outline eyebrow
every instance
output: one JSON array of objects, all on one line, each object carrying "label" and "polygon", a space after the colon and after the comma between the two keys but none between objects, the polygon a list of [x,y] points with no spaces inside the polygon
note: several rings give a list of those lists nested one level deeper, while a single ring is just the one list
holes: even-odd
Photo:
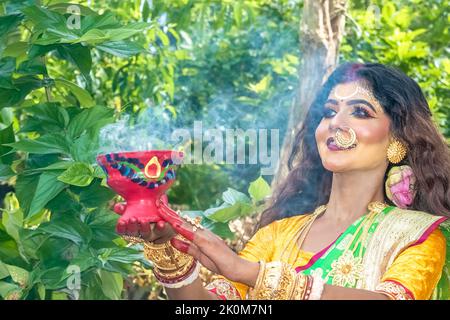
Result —
[{"label": "eyebrow", "polygon": [[[364,104],[371,108],[376,114],[376,111],[374,107],[374,106],[367,101],[363,99],[358,99],[354,100],[351,100],[345,103],[348,105],[363,104]],[[329,99],[324,103],[330,103],[336,105],[338,105],[338,101],[334,99]]]}]

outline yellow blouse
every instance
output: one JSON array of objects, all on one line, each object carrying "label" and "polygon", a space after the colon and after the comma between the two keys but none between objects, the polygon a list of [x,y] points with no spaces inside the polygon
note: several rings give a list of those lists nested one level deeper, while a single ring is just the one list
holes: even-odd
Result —
[{"label": "yellow blouse", "polygon": [[[387,283],[391,280],[402,285],[412,294],[414,299],[429,299],[440,278],[445,259],[446,249],[446,239],[440,230],[436,228],[425,241],[420,244],[412,246],[406,249],[395,259],[393,263],[384,274],[381,281]],[[239,254],[242,258],[255,262],[262,260],[267,262],[280,260],[296,267],[305,265],[314,254],[310,252],[299,250],[292,239],[305,221],[306,215],[291,217],[276,221],[260,229],[248,242],[244,248]],[[249,287],[241,283],[231,282],[238,291],[242,299],[245,299]]]}]

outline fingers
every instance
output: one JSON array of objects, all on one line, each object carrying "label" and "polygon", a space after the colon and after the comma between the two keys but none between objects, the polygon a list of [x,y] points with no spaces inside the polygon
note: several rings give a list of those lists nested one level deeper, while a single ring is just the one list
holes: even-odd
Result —
[{"label": "fingers", "polygon": [[126,203],[122,202],[120,203],[118,203],[114,204],[113,209],[114,212],[120,215],[122,215],[124,212],[126,208]]},{"label": "fingers", "polygon": [[193,232],[192,228],[189,224],[182,222],[178,222],[178,221],[173,224],[171,224],[172,228],[178,233],[190,241],[194,242],[195,238],[195,232]]},{"label": "fingers", "polygon": [[181,240],[176,238],[172,238],[170,241],[172,245],[173,246],[180,251],[184,253],[189,254],[195,257],[195,259],[198,252],[199,254],[198,248],[195,247],[195,245],[192,245],[187,242]]},{"label": "fingers", "polygon": [[150,223],[149,219],[140,219],[138,222],[138,232],[143,239],[146,239],[151,237],[152,235],[152,226],[154,226],[154,225]]},{"label": "fingers", "polygon": [[215,273],[217,273],[219,270],[216,264],[205,254],[200,250],[200,248],[193,243],[189,243],[176,238],[172,238],[170,241],[173,247],[180,251],[190,255],[192,256],[197,260],[205,267],[211,271]]},{"label": "fingers", "polygon": [[167,205],[168,203],[168,196],[166,194],[162,194],[160,198],[163,203]]},{"label": "fingers", "polygon": [[132,218],[129,221],[128,225],[127,223],[127,234],[131,236],[135,236],[136,237],[140,235],[138,231],[140,231],[139,229],[138,222],[136,218]]},{"label": "fingers", "polygon": [[182,223],[183,221],[178,215],[178,214],[168,207],[166,207],[163,203],[160,207],[159,214],[162,219],[169,223],[173,226],[178,223]]},{"label": "fingers", "polygon": [[176,233],[170,225],[164,221],[159,221],[155,223],[149,221],[149,219],[143,218],[131,218],[127,220],[121,220],[120,218],[118,224],[117,222],[116,230],[118,234],[141,238],[146,241],[157,243],[157,244],[166,242],[176,235]]}]

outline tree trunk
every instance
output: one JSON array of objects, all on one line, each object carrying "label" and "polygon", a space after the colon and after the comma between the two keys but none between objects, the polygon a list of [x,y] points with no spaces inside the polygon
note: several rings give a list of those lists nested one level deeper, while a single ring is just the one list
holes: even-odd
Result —
[{"label": "tree trunk", "polygon": [[343,35],[344,29],[347,0],[305,0],[302,17],[300,24],[301,66],[300,64],[299,75],[300,81],[297,95],[292,104],[288,126],[282,148],[277,172],[272,182],[272,189],[277,188],[287,175],[288,171],[287,162],[292,148],[293,140],[318,90],[324,81],[337,65],[339,46]]}]

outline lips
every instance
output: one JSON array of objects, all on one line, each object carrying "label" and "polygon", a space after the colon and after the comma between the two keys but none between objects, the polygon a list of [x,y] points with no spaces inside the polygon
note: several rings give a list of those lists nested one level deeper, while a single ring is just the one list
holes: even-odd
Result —
[{"label": "lips", "polygon": [[326,143],[329,150],[334,151],[343,151],[352,149],[356,147],[356,144],[354,144],[351,146],[347,148],[342,148],[336,145],[336,144],[333,137],[331,137],[327,139]]}]

